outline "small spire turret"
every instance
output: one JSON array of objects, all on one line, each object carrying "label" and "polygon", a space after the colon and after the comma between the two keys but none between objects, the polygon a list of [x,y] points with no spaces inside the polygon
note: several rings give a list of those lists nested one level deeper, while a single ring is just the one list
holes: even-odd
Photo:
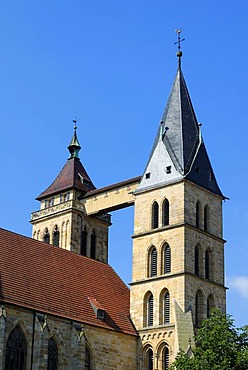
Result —
[{"label": "small spire turret", "polygon": [[75,120],[77,119],[73,120],[74,126],[74,133],[71,141],[68,147],[68,149],[70,153],[70,158],[68,159],[76,158],[80,159],[79,158],[78,154],[81,148],[81,147],[78,140],[76,132],[77,128],[76,123],[77,121]]}]

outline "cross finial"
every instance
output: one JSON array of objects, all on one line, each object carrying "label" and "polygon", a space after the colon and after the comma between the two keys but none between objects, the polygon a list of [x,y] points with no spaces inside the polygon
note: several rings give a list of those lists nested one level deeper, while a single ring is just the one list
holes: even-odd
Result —
[{"label": "cross finial", "polygon": [[180,58],[182,57],[181,46],[181,42],[185,40],[184,37],[182,40],[181,37],[181,29],[176,29],[175,32],[177,33],[178,37],[178,38],[177,42],[174,42],[174,45],[176,45],[177,43],[178,47],[177,56],[179,59],[179,68],[180,66]]}]

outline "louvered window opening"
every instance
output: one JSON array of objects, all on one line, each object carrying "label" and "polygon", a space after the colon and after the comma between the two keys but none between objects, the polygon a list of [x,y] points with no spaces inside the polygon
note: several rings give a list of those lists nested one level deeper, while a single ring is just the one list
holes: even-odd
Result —
[{"label": "louvered window opening", "polygon": [[203,315],[203,309],[202,294],[199,290],[199,292],[197,292],[195,300],[195,323],[196,327],[200,327]]},{"label": "louvered window opening", "polygon": [[205,278],[209,280],[210,278],[210,259],[209,252],[207,249],[205,252]]},{"label": "louvered window opening", "polygon": [[163,203],[163,226],[168,226],[169,224],[169,203],[168,199],[165,199]]},{"label": "louvered window opening", "polygon": [[27,350],[27,344],[24,333],[20,327],[21,326],[18,326],[14,328],[9,337],[6,346],[5,369],[6,370],[25,370],[26,368]]},{"label": "louvered window opening", "polygon": [[149,297],[148,302],[148,311],[147,309],[148,313],[147,311],[148,317],[148,326],[153,326],[153,296],[152,293]]},{"label": "louvered window opening", "polygon": [[163,351],[163,356],[162,361],[163,365],[162,369],[164,370],[168,370],[169,368],[169,351],[167,347],[165,347]]},{"label": "louvered window opening", "polygon": [[170,296],[169,292],[166,292],[164,298],[164,324],[166,324],[170,323]]},{"label": "louvered window opening", "polygon": [[213,309],[214,305],[214,300],[212,295],[209,295],[209,296],[207,300],[207,318],[208,318],[210,317],[211,309]]},{"label": "louvered window opening", "polygon": [[195,250],[195,274],[198,275],[199,275],[199,249],[196,245]]},{"label": "louvered window opening", "polygon": [[204,209],[204,231],[208,231],[208,221],[209,213],[208,206],[205,206]]},{"label": "louvered window opening", "polygon": [[150,268],[151,270],[151,274],[149,275],[153,276],[156,276],[157,274],[157,252],[156,248],[153,248],[151,252],[151,264]]},{"label": "louvered window opening", "polygon": [[90,258],[95,259],[96,257],[96,235],[94,231],[93,232],[91,235],[91,245],[90,254]]},{"label": "louvered window opening", "polygon": [[147,352],[147,370],[153,370],[153,353],[152,349],[149,348]]},{"label": "louvered window opening", "polygon": [[164,273],[170,273],[171,271],[171,250],[169,245],[168,244],[165,248],[164,253]]},{"label": "louvered window opening", "polygon": [[159,207],[157,202],[154,202],[152,208],[152,227],[153,229],[158,228],[158,221],[159,211]]},{"label": "louvered window opening", "polygon": [[88,234],[86,230],[83,230],[81,236],[81,240],[80,253],[82,256],[86,256],[87,240],[87,236]]},{"label": "louvered window opening", "polygon": [[58,349],[55,340],[52,338],[50,338],[48,342],[48,357],[47,370],[57,370],[58,368]]},{"label": "louvered window opening", "polygon": [[196,227],[199,228],[200,226],[200,203],[201,202],[197,201],[196,206]]}]

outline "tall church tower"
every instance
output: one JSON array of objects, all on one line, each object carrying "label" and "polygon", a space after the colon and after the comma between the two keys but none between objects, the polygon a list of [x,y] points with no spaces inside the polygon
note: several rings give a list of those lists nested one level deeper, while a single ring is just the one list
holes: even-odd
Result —
[{"label": "tall church tower", "polygon": [[187,351],[190,340],[192,344],[195,330],[208,315],[212,307],[218,307],[225,311],[224,262],[224,242],[222,234],[222,202],[224,198],[219,188],[201,135],[200,126],[197,121],[183,75],[181,67],[182,54],[179,47],[178,56],[178,68],[174,82],[154,143],[147,165],[140,183],[135,192],[135,211],[133,243],[133,267],[131,289],[131,318],[140,336],[140,369],[167,369],[180,349]]},{"label": "tall church tower", "polygon": [[68,147],[70,156],[66,163],[51,185],[36,198],[40,203],[40,210],[32,213],[31,220],[33,227],[33,239],[40,240],[71,251],[97,260],[106,263],[108,262],[108,228],[111,224],[111,216],[105,212],[100,211],[89,217],[81,200],[85,194],[90,192],[96,189],[79,158],[79,152],[81,148],[76,133],[77,128],[75,125],[73,137]]}]

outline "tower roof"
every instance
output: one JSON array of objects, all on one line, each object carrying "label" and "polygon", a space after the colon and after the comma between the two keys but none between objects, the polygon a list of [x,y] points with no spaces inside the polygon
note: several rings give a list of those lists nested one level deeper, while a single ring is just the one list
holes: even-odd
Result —
[{"label": "tower roof", "polygon": [[68,147],[70,153],[70,157],[60,172],[51,185],[36,198],[37,200],[41,200],[47,197],[47,196],[51,196],[63,191],[74,189],[80,190],[84,193],[96,189],[80,160],[78,156],[78,153],[81,148],[77,136],[76,131],[77,127],[75,125],[74,129],[74,133],[71,141]]},{"label": "tower roof", "polygon": [[[181,60],[182,52],[177,54],[179,60],[178,69],[176,75],[160,124],[148,162],[144,175],[139,188],[137,190],[148,187],[153,187],[160,184],[173,182],[185,178],[221,196],[223,196],[219,188],[203,141],[201,136],[200,127],[198,123],[186,84],[181,68]],[[145,176],[148,172],[150,176]]]}]

